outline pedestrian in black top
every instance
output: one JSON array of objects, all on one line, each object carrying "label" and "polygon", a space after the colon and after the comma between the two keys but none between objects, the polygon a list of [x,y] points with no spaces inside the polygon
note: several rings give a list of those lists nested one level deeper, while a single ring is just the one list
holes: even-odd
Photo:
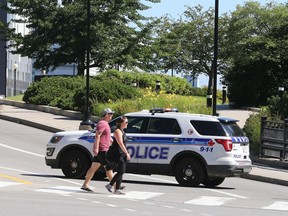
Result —
[{"label": "pedestrian in black top", "polygon": [[104,187],[110,192],[112,192],[112,188],[114,184],[115,182],[116,184],[114,194],[126,194],[122,192],[121,193],[120,188],[123,176],[124,172],[125,174],[127,160],[130,160],[130,156],[129,153],[126,148],[126,142],[127,140],[125,132],[123,131],[126,127],[127,129],[128,121],[127,117],[120,117],[116,124],[117,129],[114,132],[113,142],[108,151],[107,155],[108,161],[110,158],[110,162],[106,167],[107,171],[112,169],[116,171],[117,172],[112,179],[109,184],[108,184]]}]

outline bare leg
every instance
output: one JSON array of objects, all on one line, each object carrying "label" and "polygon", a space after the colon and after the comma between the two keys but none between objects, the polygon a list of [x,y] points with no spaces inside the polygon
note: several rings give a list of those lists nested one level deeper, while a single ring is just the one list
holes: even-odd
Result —
[{"label": "bare leg", "polygon": [[[101,164],[97,162],[93,162],[91,166],[87,172],[86,175],[85,180],[82,187],[85,188],[87,188],[96,171],[98,170]],[[112,180],[112,177],[111,178]]]},{"label": "bare leg", "polygon": [[112,180],[114,173],[113,175],[113,170],[108,170],[107,172],[106,170],[106,175],[110,182]]}]

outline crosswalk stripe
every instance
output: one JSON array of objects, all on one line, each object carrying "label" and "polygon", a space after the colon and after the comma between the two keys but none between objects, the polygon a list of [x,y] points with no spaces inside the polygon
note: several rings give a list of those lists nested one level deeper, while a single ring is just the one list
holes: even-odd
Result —
[{"label": "crosswalk stripe", "polygon": [[55,186],[57,187],[53,187],[40,189],[34,190],[38,192],[50,193],[54,193],[63,195],[67,195],[72,193],[79,192],[80,190],[80,188],[78,187],[60,186]]},{"label": "crosswalk stripe", "polygon": [[201,197],[184,202],[186,204],[202,205],[209,206],[220,206],[231,201],[236,200],[236,198],[231,198],[219,197],[203,196],[199,196]]},{"label": "crosswalk stripe", "polygon": [[[237,198],[224,197],[202,196],[197,197],[197,198],[184,202],[185,204],[189,204],[207,206],[220,206],[226,204],[235,200],[237,200]],[[123,195],[112,195],[106,194],[110,197],[126,199],[143,200],[151,199],[151,198],[163,195],[166,193],[162,193],[139,191],[128,191]],[[50,193],[54,193],[62,195],[68,195],[72,193],[76,193],[80,191],[79,187],[59,186],[55,186],[57,187],[53,187],[34,190],[38,192]],[[272,204],[268,206],[263,207],[260,209],[275,210],[279,210],[288,211],[288,202],[278,201],[277,201]],[[7,182],[0,182],[0,187],[10,186],[14,185],[18,185],[21,183]],[[171,206],[162,206],[168,208]],[[99,203],[98,200],[97,203]]]},{"label": "crosswalk stripe", "polygon": [[110,197],[120,198],[131,199],[144,200],[152,198],[158,196],[165,194],[163,193],[150,192],[138,191],[128,191],[124,194],[126,195],[110,195]]},{"label": "crosswalk stripe", "polygon": [[279,210],[288,211],[288,202],[278,201],[277,201],[272,204],[268,206],[264,207],[262,207],[262,209],[277,210]]}]

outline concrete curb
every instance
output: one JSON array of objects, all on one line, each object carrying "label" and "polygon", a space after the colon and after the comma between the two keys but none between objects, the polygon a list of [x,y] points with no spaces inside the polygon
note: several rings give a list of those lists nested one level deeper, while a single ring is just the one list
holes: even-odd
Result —
[{"label": "concrete curb", "polygon": [[[31,110],[35,110],[39,111],[53,114],[58,115],[60,115],[72,118],[76,120],[83,120],[83,114],[80,112],[75,111],[71,110],[63,110],[60,108],[43,105],[40,105],[28,104],[24,102],[15,101],[6,99],[0,99],[0,105],[3,104],[17,107]],[[100,118],[96,116],[90,116],[90,120],[94,122],[98,122]]]},{"label": "concrete curb", "polygon": [[58,128],[52,127],[45,125],[34,122],[31,121],[9,116],[3,115],[0,114],[0,119],[2,119],[8,121],[17,123],[32,127],[46,131],[54,133],[61,131],[64,131]]},{"label": "concrete curb", "polygon": [[41,105],[28,104],[24,102],[15,101],[6,99],[0,99],[0,104],[2,104],[19,107],[19,108],[23,108],[32,110],[36,110],[40,111],[57,115],[61,115],[73,118],[78,120],[82,120],[83,118],[83,114],[79,112],[68,110],[62,110],[62,109],[49,106]]},{"label": "concrete curb", "polygon": [[274,184],[285,186],[288,186],[288,181],[279,179],[272,178],[259,175],[249,174],[246,176],[241,178],[244,178],[252,180],[264,182]]}]

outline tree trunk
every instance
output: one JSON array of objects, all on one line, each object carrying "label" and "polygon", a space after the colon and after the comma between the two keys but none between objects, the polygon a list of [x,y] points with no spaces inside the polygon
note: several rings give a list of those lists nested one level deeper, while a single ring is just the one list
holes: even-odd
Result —
[{"label": "tree trunk", "polygon": [[212,105],[212,90],[213,76],[212,77],[210,73],[209,75],[208,85],[207,92],[207,107],[211,107]]},{"label": "tree trunk", "polygon": [[78,72],[77,75],[82,75],[83,77],[85,69],[85,65],[84,62],[79,62],[77,68]]}]

